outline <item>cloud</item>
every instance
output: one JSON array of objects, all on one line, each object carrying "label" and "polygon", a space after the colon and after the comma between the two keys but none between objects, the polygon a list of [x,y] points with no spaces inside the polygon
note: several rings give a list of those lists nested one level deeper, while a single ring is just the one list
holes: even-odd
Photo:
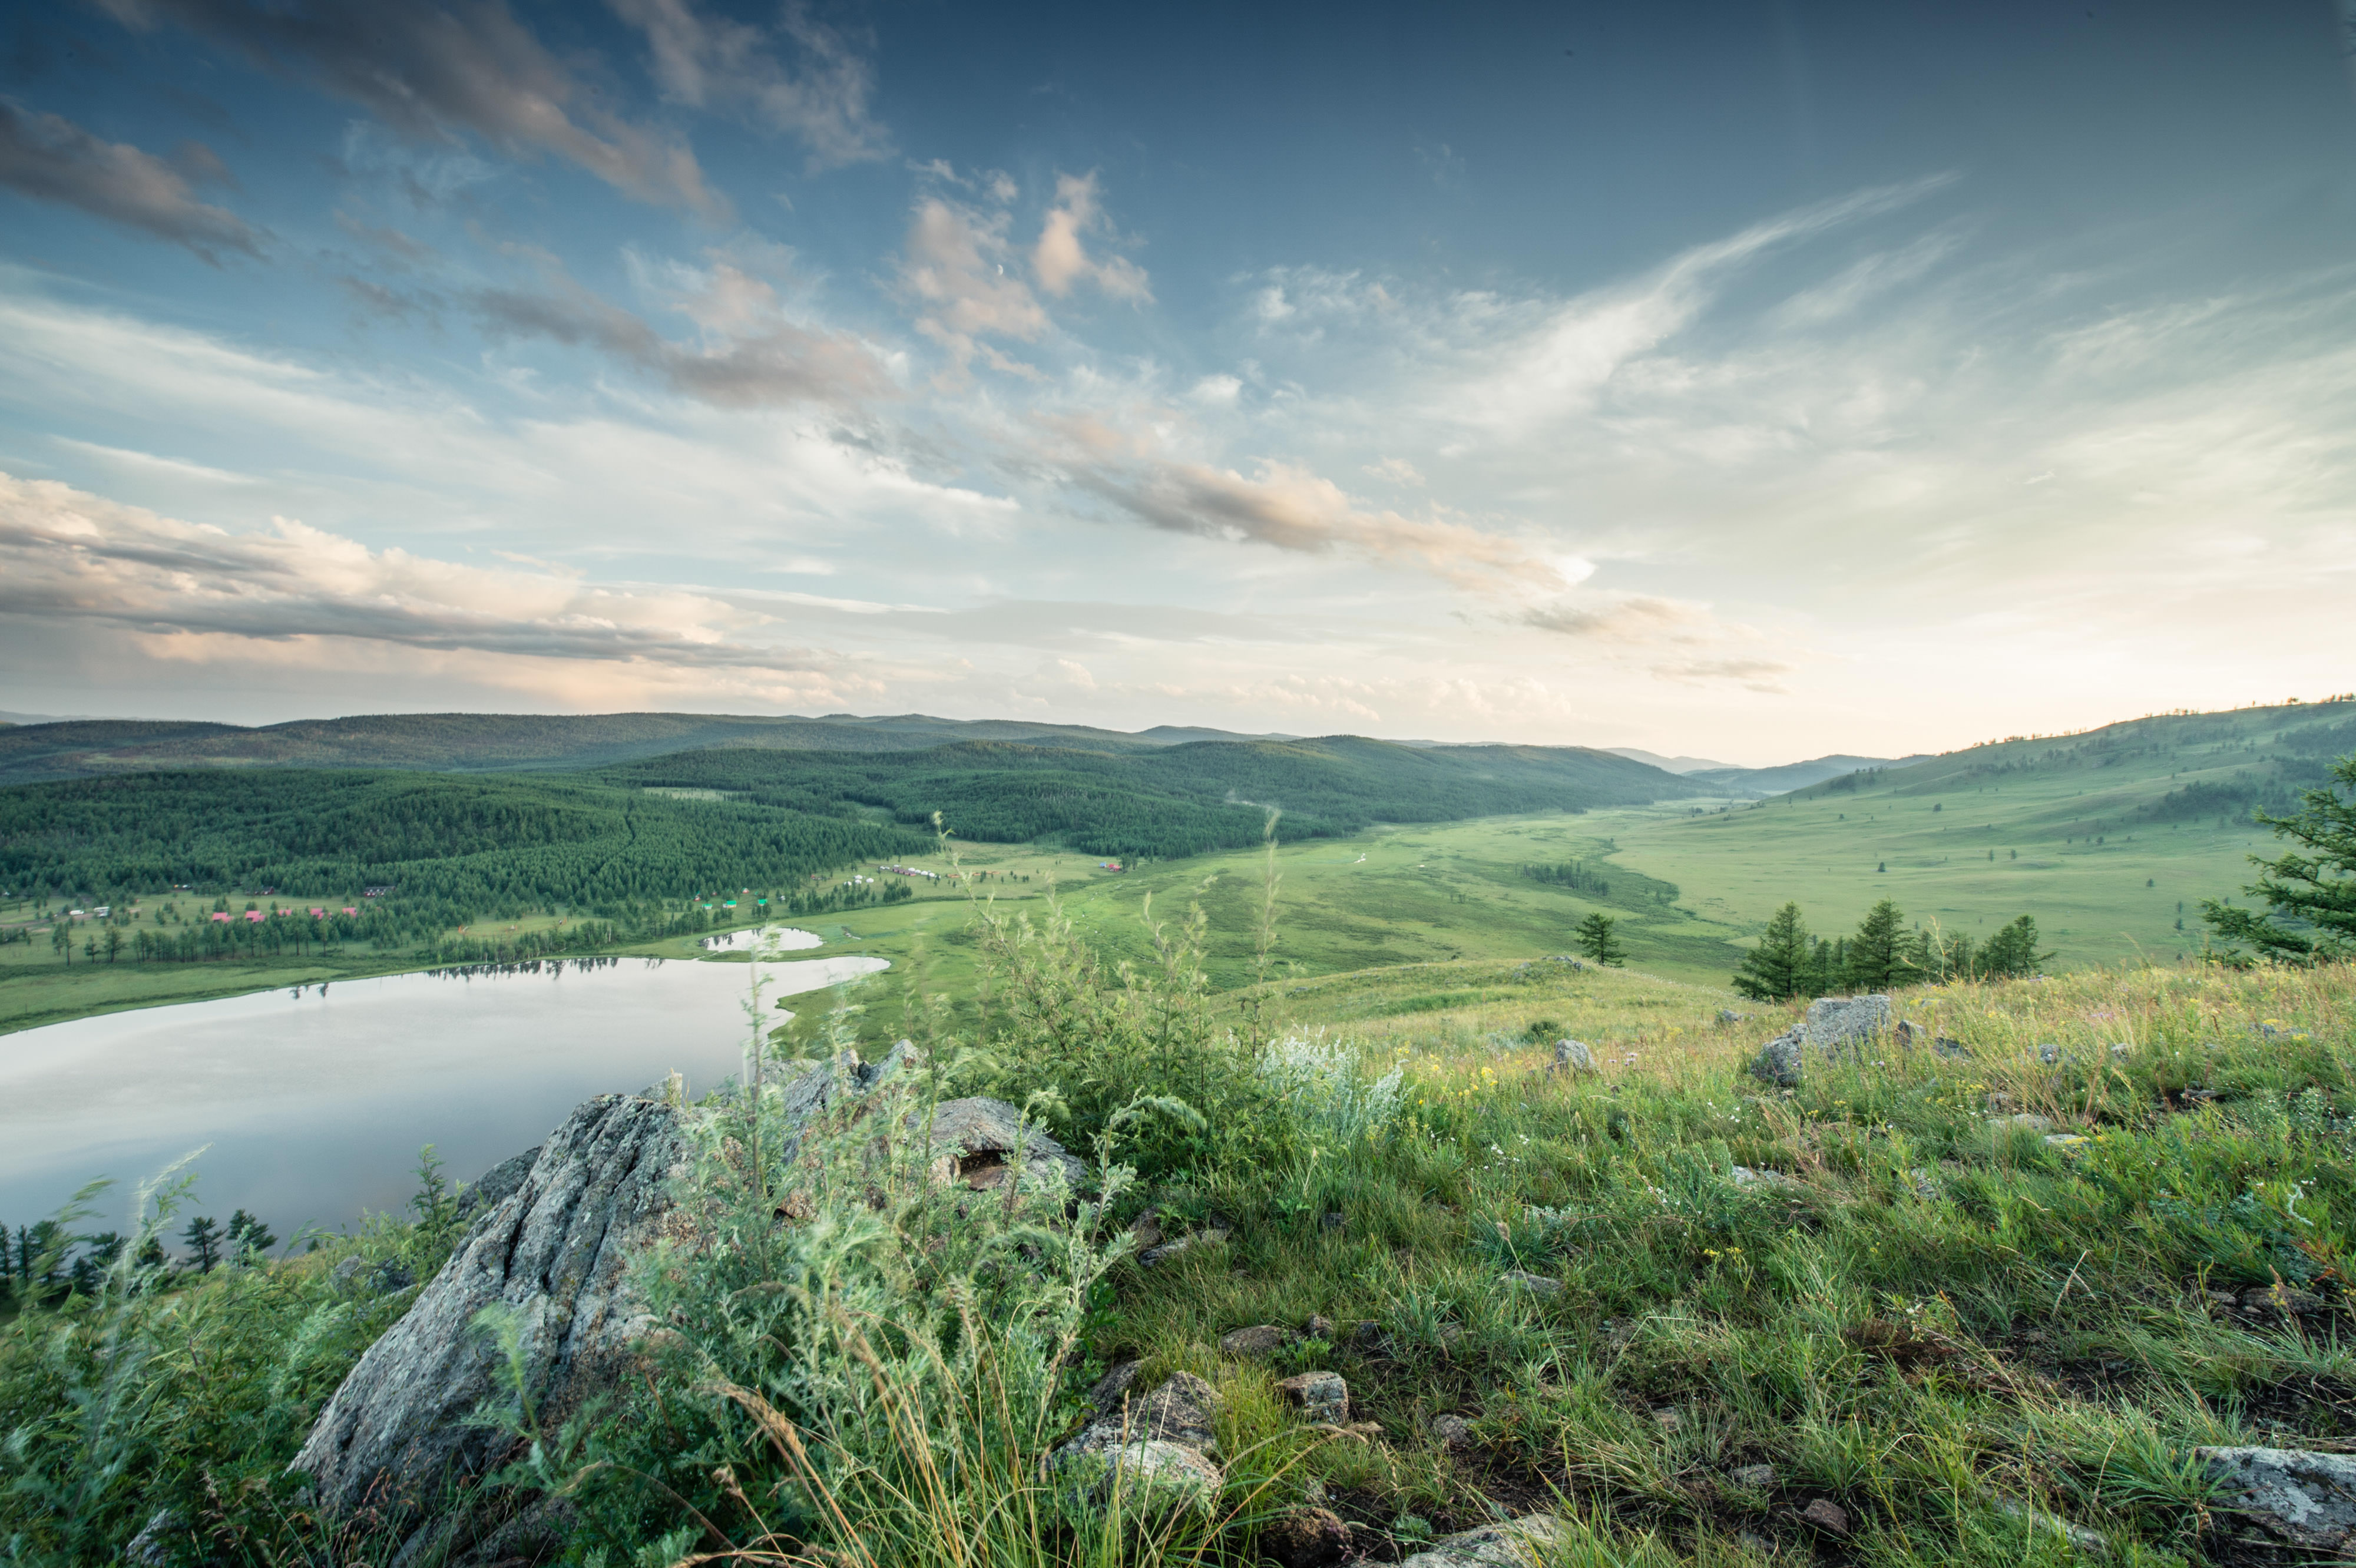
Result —
[{"label": "cloud", "polygon": [[[1392,510],[1366,511],[1330,479],[1290,464],[1264,459],[1253,478],[1205,464],[1148,457],[1142,461],[1084,459],[1066,467],[1068,481],[1156,529],[1203,537],[1258,543],[1293,553],[1318,553],[1340,550],[1382,564],[1416,566],[1460,585],[1495,590],[1516,582],[1523,587],[1568,586],[1556,566],[1523,541],[1438,519],[1410,519]],[[1118,445],[1108,433],[1077,429],[1084,441],[1101,449]]]},{"label": "cloud", "polygon": [[0,99],[0,185],[36,199],[61,203],[187,247],[208,262],[218,263],[217,251],[232,250],[259,257],[262,235],[227,209],[198,201],[191,190],[191,177],[226,182],[228,173],[210,150],[192,142],[182,150],[179,168],[132,145],[107,142],[59,115],[27,110]]},{"label": "cloud", "polygon": [[1033,272],[1046,293],[1060,297],[1068,295],[1076,282],[1087,281],[1114,296],[1149,304],[1152,297],[1145,272],[1124,257],[1113,256],[1100,261],[1090,258],[1081,241],[1084,233],[1109,234],[1109,226],[1101,214],[1095,173],[1083,177],[1058,175],[1055,203],[1050,208],[1032,256]]},{"label": "cloud", "polygon": [[252,644],[335,639],[409,650],[651,665],[676,671],[745,671],[793,674],[845,672],[848,660],[831,652],[754,640],[777,625],[773,618],[688,588],[599,585],[560,573],[485,569],[417,556],[397,548],[373,552],[356,541],[280,517],[266,529],[241,533],[177,521],[55,483],[0,475],[0,613],[96,624],[151,638],[184,639],[181,650],[232,656],[252,652]]},{"label": "cloud", "polygon": [[1425,478],[1412,464],[1402,458],[1388,457],[1365,467],[1363,471],[1387,483],[1421,488],[1427,483]]},{"label": "cloud", "polygon": [[301,0],[266,7],[246,0],[93,0],[123,25],[145,32],[173,24],[218,40],[256,65],[364,107],[388,125],[412,139],[447,142],[471,132],[512,156],[554,156],[578,166],[636,200],[687,209],[716,221],[727,216],[728,202],[705,184],[701,168],[685,142],[609,110],[498,0],[477,0],[452,7],[425,4],[346,5],[328,0]]},{"label": "cloud", "polygon": [[1696,684],[1717,681],[1732,682],[1752,691],[1772,694],[1787,694],[1788,690],[1780,678],[1793,671],[1794,665],[1756,657],[1676,661],[1652,666],[1652,672],[1663,679]]},{"label": "cloud", "polygon": [[687,346],[662,336],[647,320],[604,299],[557,273],[536,289],[488,288],[474,292],[467,300],[488,329],[500,334],[543,338],[568,345],[592,347],[656,376],[679,392],[710,403],[738,407],[813,401],[835,403],[888,392],[890,381],[869,347],[850,335],[806,328],[783,316],[772,286],[725,262],[715,262],[673,306],[705,330],[701,346]]},{"label": "cloud", "polygon": [[979,353],[1000,369],[1023,369],[979,341],[987,335],[1030,342],[1048,330],[1048,317],[1033,294],[1019,277],[1007,275],[1009,213],[986,212],[937,197],[926,197],[917,203],[904,246],[899,271],[900,287],[920,306],[916,328],[948,350],[960,371]]},{"label": "cloud", "polygon": [[873,68],[841,32],[814,18],[805,4],[787,5],[780,25],[797,57],[790,68],[773,52],[771,34],[758,27],[700,13],[691,0],[608,0],[617,16],[646,33],[658,84],[668,100],[697,108],[730,108],[806,142],[811,172],[890,156],[889,134],[871,118],[869,102],[874,87]]},{"label": "cloud", "polygon": [[1707,626],[1710,618],[1705,607],[1652,596],[1611,593],[1530,607],[1518,617],[1523,625],[1571,637],[1611,641],[1646,641]]}]

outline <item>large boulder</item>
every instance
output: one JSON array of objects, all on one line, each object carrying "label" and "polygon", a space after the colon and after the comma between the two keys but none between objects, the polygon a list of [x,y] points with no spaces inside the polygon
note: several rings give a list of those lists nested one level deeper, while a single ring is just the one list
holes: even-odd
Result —
[{"label": "large boulder", "polygon": [[1796,1028],[1764,1043],[1744,1070],[1752,1077],[1774,1087],[1794,1089],[1801,1085],[1803,1070],[1803,1032]]},{"label": "large boulder", "polygon": [[311,1475],[322,1510],[341,1518],[367,1506],[383,1524],[405,1532],[420,1525],[448,1483],[479,1476],[502,1460],[511,1440],[467,1419],[497,1392],[500,1348],[476,1322],[485,1308],[503,1308],[517,1329],[523,1388],[540,1419],[552,1425],[615,1384],[631,1359],[631,1344],[648,1326],[627,1277],[628,1262],[660,1236],[674,1211],[668,1190],[686,1158],[678,1109],[633,1096],[606,1095],[584,1102],[551,1135],[522,1181],[483,1216],[400,1322],[364,1354],[324,1410],[292,1467]]},{"label": "large boulder", "polygon": [[2210,1479],[2220,1486],[2219,1506],[2245,1518],[2276,1541],[2302,1551],[2332,1553],[2336,1562],[2356,1542],[2356,1457],[2336,1454],[2250,1446],[2195,1449]]},{"label": "large boulder", "polygon": [[1862,1047],[1866,1043],[1892,1028],[1894,1015],[1890,997],[1883,993],[1849,996],[1819,998],[1809,1004],[1802,1027],[1807,1045],[1830,1057]]},{"label": "large boulder", "polygon": [[1127,1380],[1098,1405],[1097,1417],[1055,1452],[1056,1468],[1083,1477],[1083,1496],[1101,1504],[1118,1489],[1130,1507],[1210,1506],[1225,1485],[1225,1475],[1213,1457],[1217,1448],[1215,1424],[1223,1404],[1219,1392],[1203,1379],[1180,1371],[1142,1398],[1131,1393]]}]

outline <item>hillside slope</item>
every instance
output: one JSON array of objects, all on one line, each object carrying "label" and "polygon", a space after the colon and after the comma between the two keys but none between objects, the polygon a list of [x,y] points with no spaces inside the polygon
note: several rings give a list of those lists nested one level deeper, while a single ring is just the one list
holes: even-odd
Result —
[{"label": "hillside slope", "polygon": [[2012,740],[1967,748],[1906,766],[1853,771],[1772,800],[1697,814],[1660,812],[1593,821],[1612,840],[1614,863],[1680,884],[1698,914],[1753,931],[1786,899],[1799,901],[1815,929],[1846,932],[1878,897],[1891,897],[1910,917],[1974,932],[2030,912],[2068,965],[2198,950],[2198,899],[2231,894],[2250,879],[2249,853],[2270,853],[2276,841],[2251,820],[2252,809],[2292,810],[2300,790],[2322,783],[2330,758],[2356,749],[2356,704],[2330,703],[2147,717],[2074,736]]}]

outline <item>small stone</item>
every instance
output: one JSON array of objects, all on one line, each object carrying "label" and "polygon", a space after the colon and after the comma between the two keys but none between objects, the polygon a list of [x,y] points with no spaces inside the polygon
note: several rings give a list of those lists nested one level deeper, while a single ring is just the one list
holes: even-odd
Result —
[{"label": "small stone", "polygon": [[2015,1114],[1990,1118],[1987,1123],[1991,1131],[2000,1135],[2017,1132],[2041,1133],[2050,1133],[2055,1125],[2050,1118],[2031,1112],[2021,1112]]},{"label": "small stone", "polygon": [[1431,1421],[1430,1429],[1433,1437],[1445,1448],[1459,1449],[1469,1447],[1472,1442],[1471,1424],[1462,1416],[1451,1413],[1439,1415]]},{"label": "small stone", "polygon": [[1844,1509],[1828,1499],[1816,1498],[1801,1509],[1798,1516],[1802,1521],[1837,1538],[1847,1538],[1851,1530],[1849,1517]]},{"label": "small stone", "polygon": [[2325,1312],[2327,1305],[2321,1297],[2312,1293],[2285,1284],[2277,1283],[2270,1286],[2255,1287],[2244,1292],[2241,1299],[2243,1309],[2254,1313],[2270,1313],[2290,1316],[2308,1316]]},{"label": "small stone", "polygon": [[2062,1049],[2056,1043],[2040,1043],[2036,1049],[2040,1062],[2049,1065],[2058,1065],[2062,1059]]},{"label": "small stone", "polygon": [[1139,1263],[1144,1267],[1154,1267],[1194,1249],[1226,1241],[1231,1233],[1224,1227],[1210,1227],[1147,1249],[1139,1254]]},{"label": "small stone", "polygon": [[1774,1542],[1752,1530],[1745,1530],[1737,1533],[1737,1543],[1742,1550],[1754,1555],[1772,1556],[1775,1554],[1776,1549]]},{"label": "small stone", "polygon": [[1664,1407],[1650,1411],[1651,1417],[1658,1430],[1665,1434],[1675,1434],[1681,1431],[1683,1423],[1681,1412],[1674,1408]]},{"label": "small stone", "polygon": [[1801,1047],[1804,1033],[1796,1028],[1764,1043],[1744,1070],[1751,1077],[1781,1088],[1796,1089],[1802,1081],[1803,1061]]},{"label": "small stone", "polygon": [[1336,1331],[1333,1321],[1320,1315],[1312,1314],[1303,1324],[1303,1334],[1309,1338],[1332,1342]]},{"label": "small stone", "polygon": [[1558,1073],[1567,1071],[1578,1076],[1590,1075],[1598,1071],[1592,1047],[1583,1042],[1566,1038],[1555,1042],[1553,1070]]},{"label": "small stone", "polygon": [[1385,1346],[1386,1337],[1378,1322],[1372,1319],[1363,1319],[1355,1325],[1350,1336],[1350,1344],[1362,1354],[1377,1354]]},{"label": "small stone", "polygon": [[2203,1294],[2208,1304],[2213,1310],[2229,1311],[2238,1307],[2239,1299],[2231,1293],[2217,1291],[2207,1291]]},{"label": "small stone", "polygon": [[1730,1478],[1738,1485],[1759,1489],[1766,1489],[1773,1487],[1776,1480],[1776,1471],[1772,1464],[1761,1463],[1738,1467],[1730,1472]]},{"label": "small stone", "polygon": [[155,1511],[142,1529],[122,1551],[122,1561],[137,1568],[167,1568],[174,1560],[174,1550],[187,1534],[186,1524],[180,1516],[167,1507]]},{"label": "small stone", "polygon": [[1130,1234],[1135,1238],[1138,1250],[1141,1252],[1162,1246],[1165,1239],[1156,1215],[1149,1209],[1139,1216],[1130,1228]]},{"label": "small stone", "polygon": [[2106,1554],[2109,1545],[2107,1538],[2100,1532],[2045,1510],[2034,1508],[2013,1499],[1999,1499],[1997,1506],[2000,1512],[2029,1524],[2033,1530],[2062,1536],[2075,1550],[2092,1554]]},{"label": "small stone", "polygon": [[1290,1510],[1262,1530],[1259,1541],[1261,1553],[1286,1568],[1322,1568],[1341,1561],[1349,1549],[1349,1529],[1340,1518],[1323,1507],[1311,1506]]},{"label": "small stone", "polygon": [[1799,1186],[1798,1180],[1785,1173],[1770,1169],[1756,1169],[1738,1165],[1730,1168],[1730,1177],[1737,1187],[1750,1187],[1755,1185],[1778,1186]]},{"label": "small stone", "polygon": [[1313,1371],[1285,1379],[1277,1387],[1286,1402],[1299,1410],[1303,1419],[1340,1426],[1347,1423],[1349,1415],[1349,1394],[1345,1380],[1332,1371]]},{"label": "small stone", "polygon": [[1894,1027],[1901,1047],[1910,1049],[1924,1041],[1928,1032],[1922,1025],[1911,1020],[1900,1020]]},{"label": "small stone", "polygon": [[1220,1338],[1217,1347],[1223,1355],[1236,1359],[1254,1359],[1268,1356],[1290,1344],[1299,1337],[1293,1330],[1275,1325],[1260,1324],[1233,1330]]},{"label": "small stone", "polygon": [[1908,1178],[1912,1189],[1917,1196],[1926,1200],[1935,1200],[1944,1196],[1933,1172],[1927,1167],[1916,1167],[1909,1172]]},{"label": "small stone", "polygon": [[2045,1136],[2043,1141],[2049,1146],[2064,1150],[2073,1150],[2089,1144],[2091,1140],[2083,1135],[2068,1133],[2051,1133]]},{"label": "small stone", "polygon": [[1566,1288],[1561,1281],[1515,1269],[1500,1276],[1500,1283],[1510,1289],[1521,1291],[1541,1299],[1550,1299],[1560,1296]]},{"label": "small stone", "polygon": [[1344,1230],[1346,1222],[1344,1214],[1341,1211],[1329,1211],[1323,1216],[1321,1223],[1323,1230],[1329,1233],[1338,1233]]},{"label": "small stone", "polygon": [[1716,1020],[1720,1026],[1730,1026],[1743,1021],[1748,1016],[1728,1008],[1721,1008],[1717,1012]]},{"label": "small stone", "polygon": [[1948,1036],[1937,1036],[1932,1042],[1933,1051],[1941,1057],[1958,1059],[1968,1058],[1971,1054],[1966,1047],[1960,1041]]}]

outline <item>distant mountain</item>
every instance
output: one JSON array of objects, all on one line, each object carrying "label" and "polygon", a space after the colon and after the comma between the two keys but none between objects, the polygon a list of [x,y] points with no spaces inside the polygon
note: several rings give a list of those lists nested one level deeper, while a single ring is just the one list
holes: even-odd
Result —
[{"label": "distant mountain", "polygon": [[1612,754],[1638,761],[1671,773],[1682,775],[1711,770],[1736,772],[1744,771],[1729,765],[1705,758],[1687,757],[1668,757],[1638,748],[1614,747],[1607,749]]},{"label": "distant mountain", "polygon": [[1088,727],[1010,720],[956,721],[918,714],[866,717],[835,714],[818,717],[641,713],[593,715],[442,714],[371,715],[291,722],[258,727],[187,721],[88,720],[28,724],[0,729],[0,784],[160,769],[273,767],[412,768],[443,771],[558,771],[585,768],[683,751],[724,747],[877,752],[919,750],[960,741],[1004,741],[1116,751],[1149,750],[1196,739],[1247,739],[1215,730],[1169,730],[1135,735]]},{"label": "distant mountain", "polygon": [[1762,796],[1776,795],[1813,786],[1829,779],[1868,768],[1900,768],[1926,759],[1929,754],[1918,754],[1901,758],[1877,758],[1836,754],[1804,761],[1761,768],[1745,768],[1718,766],[1698,768],[1683,774],[1691,782],[1716,786],[1731,793]]}]

